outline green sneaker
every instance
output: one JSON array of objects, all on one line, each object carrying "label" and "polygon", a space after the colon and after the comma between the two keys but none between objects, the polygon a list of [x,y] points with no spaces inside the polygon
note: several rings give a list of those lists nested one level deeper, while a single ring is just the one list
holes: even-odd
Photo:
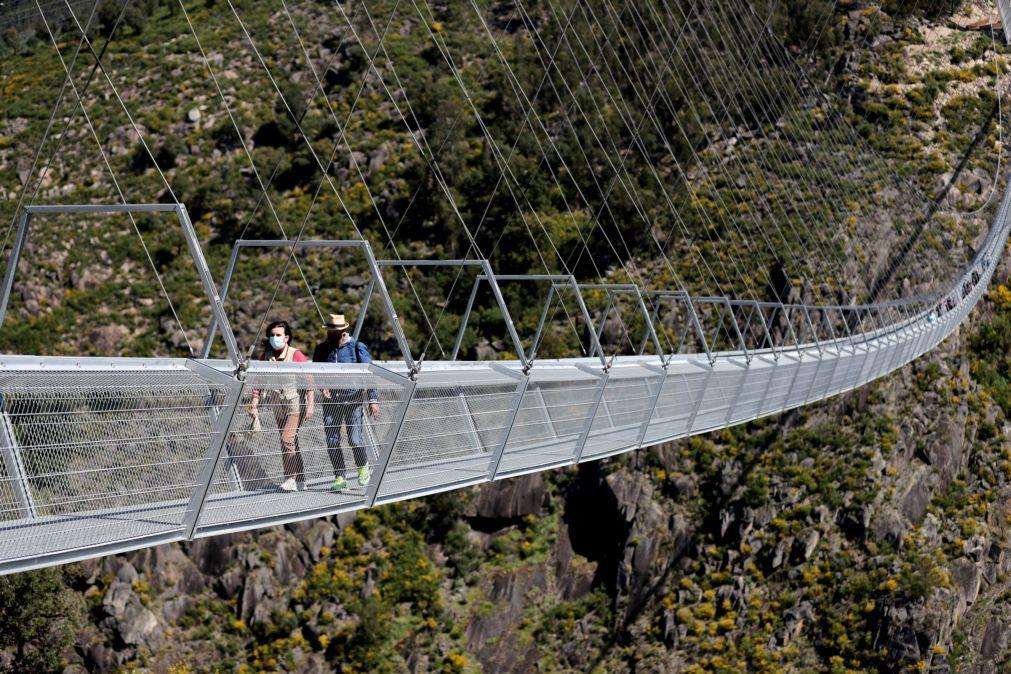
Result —
[{"label": "green sneaker", "polygon": [[361,486],[366,486],[369,484],[371,477],[371,471],[370,466],[367,465],[359,467],[358,472],[358,481]]},{"label": "green sneaker", "polygon": [[347,487],[347,483],[346,479],[342,476],[337,476],[334,481],[331,487],[330,491],[335,492],[339,492],[344,491]]}]

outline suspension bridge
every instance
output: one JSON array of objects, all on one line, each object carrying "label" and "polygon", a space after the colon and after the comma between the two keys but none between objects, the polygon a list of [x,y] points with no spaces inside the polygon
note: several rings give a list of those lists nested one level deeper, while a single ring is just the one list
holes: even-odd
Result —
[{"label": "suspension bridge", "polygon": [[[466,235],[464,254],[451,260],[403,257],[380,214],[390,244],[377,253],[367,233],[341,239],[306,236],[307,214],[296,237],[288,237],[265,182],[236,119],[235,104],[182,2],[195,54],[232,125],[280,238],[237,238],[221,280],[213,276],[202,241],[109,71],[78,7],[66,4],[77,47],[66,61],[48,22],[46,27],[66,75],[63,88],[100,149],[103,145],[86,103],[86,83],[104,81],[165,187],[163,203],[129,202],[104,151],[118,203],[40,203],[26,183],[12,225],[0,306],[0,325],[15,319],[12,304],[34,231],[47,219],[126,218],[143,243],[137,219],[153,216],[179,229],[212,316],[201,349],[179,358],[79,357],[3,354],[0,360],[0,572],[8,573],[165,543],[269,526],[380,505],[603,458],[742,423],[826,399],[886,375],[930,350],[956,330],[984,293],[1004,250],[1011,223],[1011,189],[985,210],[986,226],[972,246],[937,236],[928,251],[917,241],[937,227],[930,218],[910,223],[878,260],[875,277],[858,282],[845,254],[818,238],[792,259],[812,290],[805,297],[778,290],[765,270],[773,298],[757,289],[748,264],[780,239],[788,251],[802,241],[799,232],[765,226],[745,210],[722,209],[711,221],[741,235],[721,271],[698,254],[691,264],[716,293],[695,292],[667,257],[675,237],[695,240],[664,187],[670,174],[687,184],[707,184],[682,167],[658,115],[673,104],[660,84],[708,39],[702,21],[660,1],[618,10],[608,0],[550,8],[550,17],[530,18],[521,2],[515,7],[544,73],[534,91],[520,84],[477,2],[470,5],[508,88],[525,110],[520,130],[536,139],[543,172],[594,218],[594,228],[609,246],[622,248],[621,233],[607,213],[615,189],[634,201],[626,157],[640,153],[646,180],[655,181],[672,231],[650,239],[674,282],[670,288],[632,270],[618,281],[599,270],[593,278],[577,275],[541,224],[511,161],[512,149],[488,130],[438,22],[415,1],[416,29],[426,33],[465,99],[499,175],[492,199],[502,190],[525,224],[536,223],[544,236],[529,235],[544,272],[506,274],[496,269],[497,240],[491,247],[456,202],[456,191],[414,117],[378,26],[370,44],[355,31],[361,23],[337,4],[350,40],[370,58],[361,82],[388,96],[390,114],[406,131]],[[270,250],[285,254],[284,269],[309,274],[299,253],[329,251],[356,258],[369,277],[359,306],[346,308],[360,337],[367,312],[381,313],[399,353],[370,363],[289,363],[258,360],[233,329],[228,297],[241,256]],[[286,492],[280,435],[272,413],[249,418],[255,391],[298,391],[300,401],[326,390],[370,391],[381,412],[363,417],[364,442],[372,478],[336,491],[322,413],[303,419],[297,435],[305,476],[305,488]],[[277,8],[302,56],[312,91],[303,110],[285,97],[261,45],[231,1],[227,4],[245,44],[294,123],[321,177],[315,194],[330,191],[354,225],[330,166],[343,150],[367,191],[369,183],[323,86],[324,64],[310,54],[291,11],[282,0]],[[471,283],[449,353],[435,361],[405,329],[388,276],[410,274],[448,267]],[[747,46],[723,46],[743,74],[726,81],[740,90],[759,86],[743,75],[775,65],[791,92],[807,88],[801,69],[776,45],[763,16],[717,8],[713,11]],[[563,102],[564,117],[583,118],[585,142],[600,144],[606,184],[589,174],[599,199],[587,195],[556,145],[559,135],[538,116],[536,100],[548,87]],[[601,32],[669,56],[649,72],[599,72],[593,46],[568,33],[576,18]],[[466,361],[464,343],[473,313],[484,297],[499,314],[511,359]],[[726,153],[745,184],[784,169],[789,161],[771,115],[757,124],[761,153],[750,159]],[[674,119],[708,113],[709,145],[729,140],[732,93],[722,96],[710,68],[693,68],[696,89],[711,92],[703,106],[679,110]],[[820,136],[837,145],[827,154],[804,159],[831,171],[854,162],[836,146],[856,145],[889,176],[891,167],[841,119],[830,118]],[[504,288],[515,284],[541,288],[534,335],[523,335]],[[583,353],[566,359],[540,356],[561,310]],[[562,49],[581,71],[596,77],[599,98],[578,95],[554,68]],[[301,129],[309,110],[335,122],[341,137],[326,155]],[[816,201],[803,216],[813,227],[840,228],[847,219],[835,204]],[[605,101],[622,120],[628,151],[590,120]],[[890,208],[917,210],[930,201],[911,197],[912,186],[894,179],[899,198]],[[82,88],[72,69],[88,53],[95,67]],[[813,192],[843,202],[835,186],[815,179]],[[878,196],[859,182],[849,197],[874,204]],[[623,327],[621,345],[607,344],[608,321]],[[553,21],[558,30],[551,48],[536,27]],[[787,207],[760,196],[775,220]],[[633,28],[621,27],[618,17],[641,11]],[[674,169],[665,177],[656,168],[669,155]],[[713,165],[690,146],[694,166]],[[635,204],[650,229],[648,204]],[[645,146],[648,126],[660,149]],[[826,268],[814,269],[803,257],[820,259]]]}]

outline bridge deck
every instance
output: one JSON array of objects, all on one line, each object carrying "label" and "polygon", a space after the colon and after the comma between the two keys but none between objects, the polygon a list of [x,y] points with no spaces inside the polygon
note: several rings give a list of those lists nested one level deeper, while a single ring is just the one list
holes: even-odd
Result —
[{"label": "bridge deck", "polygon": [[[277,524],[381,504],[607,456],[751,420],[838,394],[888,373],[930,349],[957,328],[985,290],[996,260],[1007,239],[1009,202],[1006,196],[999,219],[973,263],[949,288],[940,312],[933,306],[874,331],[786,348],[706,355],[620,357],[606,370],[593,358],[539,361],[526,373],[517,361],[428,363],[412,381],[403,362],[363,365],[251,363],[241,381],[232,375],[230,363],[211,360],[155,359],[85,359],[0,356],[0,572],[15,571],[165,542]],[[361,444],[374,475],[367,488],[357,483],[351,432],[341,423],[358,405],[335,402],[354,393],[380,403],[379,417],[365,416]],[[304,419],[298,434],[300,464],[284,465],[277,422],[311,395],[315,397],[315,415]],[[337,453],[349,469],[347,490],[330,492]],[[306,490],[282,493],[277,486],[294,472],[305,475]],[[259,425],[248,414],[255,392],[259,397]]]}]

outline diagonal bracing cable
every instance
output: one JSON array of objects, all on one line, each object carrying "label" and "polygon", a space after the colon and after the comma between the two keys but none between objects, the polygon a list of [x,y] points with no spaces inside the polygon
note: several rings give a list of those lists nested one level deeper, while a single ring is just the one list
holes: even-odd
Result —
[{"label": "diagonal bracing cable", "polygon": [[[720,86],[713,81],[713,75],[709,67],[703,64],[694,65],[683,59],[683,70],[691,80],[699,94],[705,93],[706,88],[700,78],[708,84],[716,104],[723,112],[718,114],[709,98],[701,97],[715,123],[715,127],[730,146],[730,138],[724,130],[727,122],[732,121],[732,116],[728,104],[720,93]],[[773,215],[779,209],[783,218],[792,229],[792,222],[781,201],[771,202],[760,186],[756,184],[755,171],[746,165],[735,150],[730,155],[731,160],[737,163],[745,180],[759,197],[768,212]],[[774,259],[780,258],[755,210],[749,208],[747,212],[754,220],[758,231]],[[781,228],[776,226],[775,230],[783,241],[785,254],[792,259],[799,272],[809,266],[799,259],[793,246],[788,241]],[[739,88],[744,86],[742,82],[736,79],[733,73],[739,70],[748,70],[747,64],[756,55],[758,46],[754,44],[743,69],[739,69],[735,66],[724,69]],[[708,61],[701,56],[703,23],[700,16],[699,28],[696,32],[699,62]],[[749,238],[743,234],[732,217],[731,225],[742,239],[745,248],[751,248]],[[776,290],[767,268],[763,267],[767,282],[779,301],[783,301]],[[831,261],[833,257],[827,253],[816,237],[815,242],[824,260]],[[809,207],[809,213],[812,217],[812,222],[817,222],[818,218]],[[673,115],[673,106],[667,97],[665,102]],[[802,238],[793,230],[798,244]],[[656,76],[661,79],[666,78],[666,73],[661,73]],[[675,78],[678,87],[681,87],[680,78]],[[692,108],[692,115],[698,115],[697,109]],[[724,208],[731,211],[730,206],[724,202]],[[687,91],[682,90],[682,95],[691,96]],[[836,264],[841,266],[836,252]],[[697,118],[698,124],[704,124],[703,120]],[[719,190],[717,186],[713,185],[712,190]],[[720,49],[715,45],[711,45],[713,49]],[[685,23],[690,23],[686,16]],[[819,190],[813,192],[818,195]],[[777,175],[773,167],[773,173]]]},{"label": "diagonal bracing cable", "polygon": [[[596,142],[601,148],[607,161],[613,172],[613,177],[607,189],[603,190],[597,182],[596,185],[602,196],[602,202],[608,205],[608,198],[615,184],[620,185],[633,204],[645,225],[653,235],[651,222],[644,206],[638,196],[635,189],[629,186],[634,182],[625,164],[630,152],[619,152],[612,141],[611,148],[604,144],[594,128],[589,116],[579,103],[577,97],[565,80],[565,74],[556,66],[561,81],[574,104],[580,117],[584,119],[591,134]],[[587,164],[589,176],[595,180],[596,174],[589,159],[578,142],[579,135],[565,105],[562,106],[562,115],[577,141],[577,147]],[[537,47],[537,43],[544,45],[534,24],[521,3],[516,4],[524,19],[533,38],[534,51],[542,51]],[[552,80],[552,86],[556,99],[563,101],[563,97]],[[615,167],[610,158],[610,154],[620,155],[619,167]],[[633,128],[633,140],[629,148],[634,147],[638,139],[638,128]],[[701,276],[705,276],[703,269],[698,265],[698,261],[693,256],[692,260]],[[567,37],[563,34],[562,39],[569,48],[569,53],[575,56]],[[588,92],[591,88],[584,75],[582,85]],[[676,280],[679,276],[666,259],[672,275]],[[707,269],[709,275],[718,286],[719,282],[711,270]],[[599,227],[599,217],[592,221],[591,228]],[[542,66],[549,69],[553,64],[549,63]],[[675,212],[675,217],[679,223],[681,217]],[[592,70],[593,66],[589,65],[587,70]],[[690,238],[686,229],[685,236]]]},{"label": "diagonal bracing cable", "polygon": [[[346,134],[342,133],[340,137],[344,142],[353,166],[365,190],[370,202],[398,260],[402,258],[391,234],[381,210],[348,140]],[[291,27],[318,89],[335,123],[339,124],[336,112],[327,96],[322,82],[303,41],[285,0],[281,0],[282,7]],[[437,335],[409,272],[407,278],[409,287],[422,311],[423,317],[432,335],[441,354],[445,357],[446,353]],[[397,0],[388,20],[383,36],[379,39],[381,44],[385,38],[386,31],[391,27],[401,0]],[[373,55],[373,64],[376,55],[380,52],[378,47]],[[363,87],[368,78],[363,77]]]},{"label": "diagonal bracing cable", "polygon": [[[129,122],[131,127],[138,138],[144,150],[174,203],[180,204],[170,184],[147,143],[145,137],[125,103],[116,86],[104,65],[100,54],[96,52],[91,40],[87,37],[87,33],[78,20],[69,0],[65,0],[70,16],[80,32],[87,48],[95,60],[98,69],[103,75]],[[124,11],[128,1],[124,5]]]},{"label": "diagonal bracing cable", "polygon": [[[632,136],[643,157],[645,167],[663,195],[663,202],[674,218],[682,228],[686,239],[693,240],[692,236],[681,220],[680,216],[668,193],[664,182],[650,158],[649,153],[642,141],[641,134],[622,116],[623,123],[634,132]],[[592,57],[588,53],[579,35],[574,35],[575,40],[587,61],[594,64],[593,70],[613,108],[620,111],[622,107],[617,102],[614,95]],[[609,148],[596,133],[591,131],[595,139],[601,147],[609,161],[608,153],[618,154],[619,149],[605,124],[604,133],[610,141]],[[576,102],[576,108],[587,122],[590,118],[578,101],[568,84],[563,79],[562,83]],[[591,95],[589,100],[597,116],[602,120],[606,120],[606,115],[595,97]],[[704,256],[700,256],[703,266],[719,289],[720,284],[709,263]],[[674,162],[674,166],[683,181],[687,184],[690,180],[679,162]],[[736,273],[747,289],[749,286],[739,266],[735,265],[732,273]],[[574,47],[569,43],[569,50],[574,60],[579,60]],[[591,88],[588,82],[583,82],[586,88]],[[549,9],[554,7],[549,1]]]},{"label": "diagonal bracing cable", "polygon": [[[378,77],[397,112],[423,157],[429,165],[437,182],[444,192],[471,244],[465,257],[469,258],[471,248],[483,259],[489,259],[493,257],[506,231],[503,227],[490,255],[486,257],[482,252],[477,242],[476,238],[484,224],[484,218],[479,222],[476,230],[472,232],[460,212],[453,193],[449,188],[437,161],[437,157],[448,142],[449,136],[444,140],[437,153],[432,151],[425,135],[416,134],[413,128],[420,128],[420,124],[406,93],[407,88],[400,79],[393,62],[384,48],[388,67],[394,79],[398,90],[405,92],[404,100],[410,115],[413,120],[414,127],[407,120],[399,104],[386,85],[381,74],[377,71]],[[461,109],[454,119],[450,132],[455,128],[466,109]],[[462,270],[458,270],[450,290],[451,295],[462,275]],[[447,309],[448,303],[440,313],[435,325],[439,325]],[[572,323],[564,304],[564,299],[559,299],[571,325]],[[501,185],[505,174],[501,171],[496,186]],[[488,66],[489,61],[484,64],[479,74],[479,78]],[[521,197],[525,199],[526,192],[524,188],[521,192]],[[366,8],[366,14],[371,24],[372,20]],[[373,32],[376,32],[373,24]]]},{"label": "diagonal bracing cable", "polygon": [[[520,85],[517,77],[494,37],[484,17],[476,3],[472,1],[471,4],[508,75],[510,85],[518,101],[525,109],[524,119],[531,132],[541,154],[539,166],[543,165],[549,172],[559,191],[570,220],[578,222],[565,194],[564,188],[558,178],[558,173],[563,173],[571,179],[577,195],[591,212],[595,210],[579,185],[574,175],[554,141],[551,134]],[[557,173],[552,167],[552,162],[538,135],[537,131],[530,119],[536,120],[547,141],[557,158],[560,168]],[[624,324],[624,320],[619,310],[617,316],[623,335],[633,349],[635,348],[630,332]],[[581,226],[577,226],[577,232],[583,251],[589,252],[588,243],[583,235]],[[597,263],[595,258],[591,253],[590,261],[597,277],[603,280],[604,276]],[[608,237],[607,242],[617,259],[622,259]],[[640,276],[638,270],[632,265],[630,275]],[[595,220],[600,218],[599,212],[592,215]],[[604,202],[603,207],[610,206]]]},{"label": "diagonal bracing cable", "polygon": [[[142,234],[131,211],[127,211],[127,215],[133,229],[139,240],[145,256],[155,276],[159,288],[167,303],[174,319],[180,330],[191,356],[194,352],[186,331],[182,324],[161,276],[147,246]],[[81,96],[72,78],[70,84],[83,116],[101,155],[102,160],[110,174],[115,189],[122,203],[128,204],[118,179]],[[62,67],[69,77],[70,71],[61,53],[55,36],[48,22],[40,4],[36,1],[43,24],[51,40]]]},{"label": "diagonal bracing cable", "polygon": [[[63,83],[55,101],[43,135],[35,152],[28,176],[20,192],[17,203],[3,241],[0,245],[0,254],[4,251],[12,231],[18,220],[31,179],[34,174],[43,149],[55,122],[56,115],[67,91],[70,80],[69,74],[64,77]],[[41,184],[42,180],[62,144],[62,140],[76,115],[76,107],[61,132],[60,138],[41,175],[29,203],[33,203]],[[84,44],[83,36],[76,46],[69,68],[69,73],[73,73]],[[96,15],[98,4],[96,0],[88,16],[85,29],[90,29],[93,20]],[[97,64],[92,70],[87,79],[85,90],[90,83],[97,69]],[[118,25],[118,20],[105,40],[107,45]]]},{"label": "diagonal bracing cable", "polygon": [[[513,185],[519,183],[511,167],[505,163],[502,153],[475,104],[455,62],[450,54],[444,41],[440,41],[431,28],[431,22],[415,1],[411,0],[429,35],[449,67],[455,81],[461,90],[485,138],[486,143],[499,170],[507,175],[506,186],[515,204],[543,267],[547,273],[551,273],[548,265],[526,218],[523,214],[523,207]],[[566,264],[553,240],[537,212],[527,200],[525,200],[531,215],[545,236],[550,247],[567,275],[571,275],[571,271]],[[569,316],[570,325],[575,329],[575,325]],[[585,351],[581,342],[579,347]],[[428,12],[431,16],[431,7]]]}]

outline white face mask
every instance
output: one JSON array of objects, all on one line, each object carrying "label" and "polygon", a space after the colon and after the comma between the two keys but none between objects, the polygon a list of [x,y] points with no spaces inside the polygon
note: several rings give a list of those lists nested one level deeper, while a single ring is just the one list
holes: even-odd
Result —
[{"label": "white face mask", "polygon": [[271,347],[275,350],[281,350],[284,346],[284,335],[271,335],[269,341]]}]

